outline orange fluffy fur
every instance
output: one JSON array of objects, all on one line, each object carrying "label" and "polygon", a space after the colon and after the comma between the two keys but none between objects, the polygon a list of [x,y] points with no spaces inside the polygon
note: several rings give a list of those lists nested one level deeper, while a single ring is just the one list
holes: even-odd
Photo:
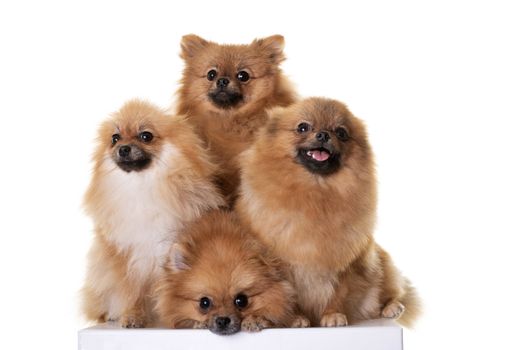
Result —
[{"label": "orange fluffy fur", "polygon": [[[157,294],[157,310],[163,325],[172,328],[208,328],[215,331],[215,323],[218,317],[228,317],[231,328],[223,330],[226,334],[234,333],[240,329],[254,331],[269,327],[286,327],[296,322],[295,312],[295,291],[286,278],[285,271],[279,262],[268,255],[263,246],[241,227],[232,213],[216,211],[203,217],[186,228],[173,248],[163,279],[158,283]],[[234,300],[238,294],[246,294],[248,302],[245,308],[236,307]],[[210,300],[210,307],[204,310],[199,307],[200,300],[205,297]]]},{"label": "orange fluffy fur", "polygon": [[[224,194],[233,201],[239,181],[239,167],[236,157],[251,144],[255,133],[267,120],[266,108],[288,105],[295,101],[295,93],[278,66],[284,59],[283,49],[284,41],[282,36],[276,35],[262,39],[254,40],[250,45],[222,45],[205,40],[195,35],[187,35],[182,38],[181,47],[181,57],[186,61],[178,97],[178,113],[187,115],[199,134],[207,143],[220,166],[223,173],[220,179],[220,184]],[[219,78],[226,78],[230,82],[226,90],[242,94],[242,100],[235,105],[222,108],[215,104],[208,95],[217,88],[217,83]],[[248,81],[237,80],[237,74],[242,71],[249,73]],[[211,80],[207,79],[210,70],[215,70],[216,76]]]},{"label": "orange fluffy fur", "polygon": [[[308,317],[314,326],[341,326],[363,320],[382,317],[397,318],[405,325],[410,325],[419,312],[419,301],[412,286],[396,269],[387,253],[374,242],[373,234],[376,211],[376,179],[372,153],[363,123],[358,119],[340,102],[319,98],[309,98],[287,108],[278,108],[273,111],[267,126],[263,129],[252,147],[242,155],[242,169],[240,195],[236,208],[241,218],[271,250],[273,254],[290,265],[301,311]],[[298,159],[299,150],[317,141],[319,132],[328,132],[329,147],[340,154],[339,169],[325,175],[309,171]],[[336,136],[340,127],[350,135],[343,140]],[[302,122],[310,126],[310,130],[298,132],[298,127]]]},{"label": "orange fluffy fur", "polygon": [[[99,128],[97,148],[94,155],[94,167],[92,180],[85,196],[84,205],[95,224],[95,238],[89,254],[89,265],[83,293],[83,308],[87,319],[94,321],[117,320],[125,327],[142,327],[153,321],[152,302],[149,296],[154,282],[161,273],[168,250],[185,223],[195,219],[205,212],[223,205],[223,200],[212,180],[218,168],[211,162],[201,142],[185,119],[179,116],[170,116],[149,103],[134,100],[127,103]],[[121,168],[116,161],[119,157],[119,148],[128,145],[132,153],[143,154],[149,160],[142,164],[142,168],[126,171]],[[142,139],[143,132],[152,134],[152,139]],[[112,135],[117,135],[117,141],[112,142]]]}]

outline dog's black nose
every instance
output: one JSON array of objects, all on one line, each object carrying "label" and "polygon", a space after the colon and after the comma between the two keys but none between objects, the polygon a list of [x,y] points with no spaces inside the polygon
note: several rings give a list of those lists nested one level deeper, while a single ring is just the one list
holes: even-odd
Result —
[{"label": "dog's black nose", "polygon": [[321,142],[327,142],[330,138],[330,136],[328,132],[324,131],[320,131],[320,132],[316,134],[316,139]]},{"label": "dog's black nose", "polygon": [[219,78],[217,81],[217,87],[223,88],[228,86],[229,82],[230,81],[226,78]]},{"label": "dog's black nose", "polygon": [[130,154],[131,148],[132,147],[128,146],[125,145],[120,147],[118,152],[120,157],[126,157]]},{"label": "dog's black nose", "polygon": [[231,322],[231,319],[228,317],[217,317],[215,321],[216,325],[218,328],[219,329],[226,329]]}]

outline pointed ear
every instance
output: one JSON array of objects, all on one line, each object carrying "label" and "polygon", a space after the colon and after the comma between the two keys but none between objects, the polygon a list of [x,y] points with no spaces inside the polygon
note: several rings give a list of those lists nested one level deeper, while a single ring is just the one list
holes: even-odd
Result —
[{"label": "pointed ear", "polygon": [[260,50],[267,53],[268,57],[272,63],[277,64],[281,63],[285,58],[283,51],[284,47],[284,37],[281,35],[275,35],[260,39],[255,39],[251,44],[256,47]]},{"label": "pointed ear", "polygon": [[204,39],[198,36],[193,34],[189,34],[182,37],[181,42],[181,52],[180,57],[186,60],[196,56],[197,53],[207,47],[210,43]]},{"label": "pointed ear", "polygon": [[185,250],[183,246],[177,243],[174,243],[171,248],[170,251],[170,257],[168,265],[168,268],[173,271],[176,272],[184,270],[188,270],[190,267],[187,262],[185,258]]}]

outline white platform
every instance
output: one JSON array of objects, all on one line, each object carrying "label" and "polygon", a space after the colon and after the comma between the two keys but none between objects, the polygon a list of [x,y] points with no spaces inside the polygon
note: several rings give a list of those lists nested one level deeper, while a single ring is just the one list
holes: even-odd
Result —
[{"label": "white platform", "polygon": [[313,349],[324,350],[336,349],[353,350],[402,350],[402,328],[392,320],[374,320],[358,325],[339,328],[276,329],[267,329],[257,333],[240,332],[230,336],[218,336],[207,330],[176,330],[151,328],[145,329],[123,329],[112,323],[103,324],[81,330],[78,334],[78,350],[169,350],[173,349],[186,350],[196,350],[200,349],[213,350],[237,349],[244,350],[271,350],[276,349],[309,350]]}]

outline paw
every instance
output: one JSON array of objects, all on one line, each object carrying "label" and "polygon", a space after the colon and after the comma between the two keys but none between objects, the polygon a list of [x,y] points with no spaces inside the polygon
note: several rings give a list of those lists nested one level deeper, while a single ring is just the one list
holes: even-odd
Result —
[{"label": "paw", "polygon": [[384,307],[380,315],[384,318],[394,319],[398,319],[403,313],[405,310],[405,306],[399,302],[397,301],[391,301]]},{"label": "paw", "polygon": [[263,329],[271,327],[271,323],[268,320],[263,317],[257,316],[252,316],[250,315],[243,319],[241,323],[241,329],[244,331],[253,332],[257,332],[262,330]]},{"label": "paw", "polygon": [[124,328],[144,328],[146,323],[145,317],[138,315],[124,315],[119,319],[120,325]]},{"label": "paw", "polygon": [[207,323],[205,322],[198,321],[192,320],[190,323],[190,327],[188,328],[199,329],[207,329],[208,327]]},{"label": "paw", "polygon": [[207,322],[189,319],[185,319],[177,322],[176,322],[172,328],[181,329],[206,329],[209,327],[208,326]]},{"label": "paw", "polygon": [[323,327],[338,327],[347,326],[348,322],[347,323],[347,318],[344,314],[340,313],[331,313],[323,315],[320,321],[320,326]]},{"label": "paw", "polygon": [[291,325],[291,328],[303,328],[310,327],[310,321],[309,319],[305,317],[300,315],[295,318]]}]

